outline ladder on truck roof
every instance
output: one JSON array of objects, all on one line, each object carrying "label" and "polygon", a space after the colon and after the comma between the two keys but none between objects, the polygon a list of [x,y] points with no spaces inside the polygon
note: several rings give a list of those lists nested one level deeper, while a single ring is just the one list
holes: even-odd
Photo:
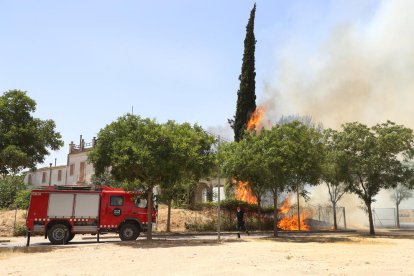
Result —
[{"label": "ladder on truck roof", "polygon": [[46,190],[51,190],[49,189],[58,190],[95,190],[95,187],[90,185],[56,185],[52,186],[42,186],[39,188]]}]

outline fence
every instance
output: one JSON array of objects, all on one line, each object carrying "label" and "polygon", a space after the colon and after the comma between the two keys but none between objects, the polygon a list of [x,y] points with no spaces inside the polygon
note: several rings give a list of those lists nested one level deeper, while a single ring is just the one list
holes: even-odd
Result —
[{"label": "fence", "polygon": [[[304,223],[308,225],[310,230],[330,230],[334,228],[334,220],[333,207],[328,205],[319,205],[315,206],[306,204],[308,205],[300,206],[300,214]],[[337,229],[347,229],[346,220],[346,212],[345,207],[337,207],[336,211]],[[279,219],[283,219],[283,217],[297,217],[297,205],[293,204],[290,209],[286,214],[279,217]]]},{"label": "fence", "polygon": [[[394,228],[398,227],[397,217],[397,213],[396,208],[374,208],[373,211],[373,219],[375,227]],[[401,227],[414,227],[414,210],[406,209],[399,209],[399,223]]]}]

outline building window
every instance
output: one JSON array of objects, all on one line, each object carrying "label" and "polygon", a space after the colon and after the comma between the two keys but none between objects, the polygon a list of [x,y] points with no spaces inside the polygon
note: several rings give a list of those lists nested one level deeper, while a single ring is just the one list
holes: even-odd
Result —
[{"label": "building window", "polygon": [[46,181],[46,172],[43,172],[42,175],[42,183],[45,183]]},{"label": "building window", "polygon": [[32,185],[32,176],[30,173],[28,176],[28,184],[31,185]]},{"label": "building window", "polygon": [[61,181],[62,179],[62,170],[58,170],[58,181]]},{"label": "building window", "polygon": [[70,174],[69,172],[70,176],[73,176],[74,172],[74,164],[71,164],[70,167]]}]

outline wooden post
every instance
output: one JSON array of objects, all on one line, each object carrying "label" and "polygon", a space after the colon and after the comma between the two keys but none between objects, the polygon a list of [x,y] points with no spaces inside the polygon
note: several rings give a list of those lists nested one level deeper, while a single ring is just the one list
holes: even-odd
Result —
[{"label": "wooden post", "polygon": [[14,222],[14,226],[13,229],[15,233],[16,230],[16,226],[17,214],[18,206],[16,203],[15,210]]},{"label": "wooden post", "polygon": [[29,247],[30,243],[30,236],[31,234],[29,230],[27,232],[27,240],[26,247]]}]

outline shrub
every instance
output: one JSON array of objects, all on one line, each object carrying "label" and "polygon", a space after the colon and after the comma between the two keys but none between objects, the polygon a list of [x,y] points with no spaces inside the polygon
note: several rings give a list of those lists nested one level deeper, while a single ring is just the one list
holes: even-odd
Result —
[{"label": "shrub", "polygon": [[16,196],[15,199],[14,204],[17,205],[19,209],[28,209],[30,201],[30,198],[31,190],[21,190],[19,191],[18,191]]},{"label": "shrub", "polygon": [[13,204],[18,191],[22,189],[24,189],[23,177],[19,176],[7,176],[4,178],[0,178],[0,208],[7,208],[11,206]]},{"label": "shrub", "polygon": [[13,236],[25,236],[27,231],[26,225],[24,224],[16,224],[16,226],[13,232]]}]

